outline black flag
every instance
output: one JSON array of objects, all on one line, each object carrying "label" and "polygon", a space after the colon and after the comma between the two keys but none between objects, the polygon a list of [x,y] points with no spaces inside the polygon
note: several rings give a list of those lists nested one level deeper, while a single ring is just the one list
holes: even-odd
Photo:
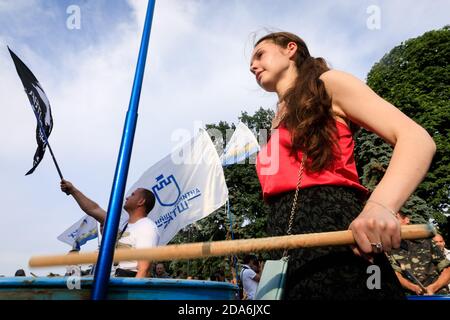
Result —
[{"label": "black flag", "polygon": [[8,47],[8,49],[14,62],[16,69],[21,80],[38,122],[36,130],[36,138],[38,146],[33,159],[33,167],[25,174],[28,175],[33,173],[43,157],[48,143],[47,141],[53,126],[53,120],[52,118],[50,104],[43,89],[36,78],[26,65],[20,60],[14,52]]}]

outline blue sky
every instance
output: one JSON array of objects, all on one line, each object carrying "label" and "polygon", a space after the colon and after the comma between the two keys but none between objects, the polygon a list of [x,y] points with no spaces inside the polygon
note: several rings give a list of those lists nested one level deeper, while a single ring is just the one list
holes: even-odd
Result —
[{"label": "blue sky", "polygon": [[[26,262],[32,255],[66,253],[70,248],[55,238],[81,217],[82,213],[74,201],[59,191],[59,178],[48,153],[32,176],[23,176],[31,167],[36,146],[34,133],[36,124],[27,99],[6,48],[10,46],[32,70],[45,90],[52,106],[54,127],[50,142],[65,177],[105,208],[108,202],[125,115],[129,100],[146,5],[145,0],[72,0],[0,0],[0,106],[3,120],[0,129],[0,198],[3,204],[1,212],[2,230],[0,234],[0,275],[12,275],[18,267],[30,272]],[[174,140],[176,133],[185,132],[192,135],[197,127],[223,120],[235,123],[241,111],[252,113],[260,107],[274,108],[277,97],[261,90],[248,70],[253,36],[264,35],[264,29],[292,31],[302,37],[307,43],[313,56],[324,56],[332,67],[349,72],[364,80],[371,67],[386,53],[401,42],[449,23],[450,2],[446,1],[374,1],[226,0],[157,0],[139,113],[139,118],[127,186],[132,185],[146,169],[170,152],[180,142]],[[66,8],[71,5],[78,5],[81,11],[81,30],[68,30]],[[370,30],[367,26],[368,8],[374,5],[380,10],[380,29]],[[62,268],[32,269],[35,274],[45,274],[49,271],[62,272]],[[95,250],[96,241],[90,241],[85,250]]]},{"label": "blue sky", "polygon": [[[126,1],[114,1],[114,5],[108,5],[112,1],[101,0],[91,1],[55,0],[35,1],[31,0],[25,1],[20,0],[18,5],[13,1],[3,1],[11,4],[9,10],[2,10],[2,19],[0,22],[0,26],[4,33],[12,37],[16,41],[24,42],[33,47],[34,51],[41,54],[52,54],[56,55],[56,49],[60,48],[66,50],[76,49],[79,50],[84,44],[102,41],[101,39],[109,36],[110,26],[115,26],[120,23],[124,23],[131,18],[131,8]],[[81,32],[73,32],[66,27],[66,20],[68,16],[66,9],[71,5],[76,5],[80,7],[82,15],[82,27]],[[33,27],[24,28],[25,25]]]}]

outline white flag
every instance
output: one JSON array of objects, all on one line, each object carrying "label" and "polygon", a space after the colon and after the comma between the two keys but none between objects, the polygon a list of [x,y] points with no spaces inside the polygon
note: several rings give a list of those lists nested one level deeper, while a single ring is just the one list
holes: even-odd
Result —
[{"label": "white flag", "polygon": [[260,150],[260,148],[255,136],[249,128],[245,124],[241,122],[237,126],[235,131],[230,139],[224,152],[221,157],[221,161],[223,166],[228,166],[233,164],[238,163],[244,160]]},{"label": "white flag", "polygon": [[87,215],[86,215],[70,227],[59,236],[58,235],[57,239],[72,246],[73,249],[79,250],[81,246],[85,244],[88,240],[94,239],[98,236],[97,227],[97,223],[95,219]]},{"label": "white flag", "polygon": [[[219,157],[209,136],[205,130],[201,130],[199,134],[148,169],[128,191],[127,196],[138,188],[145,188],[152,191],[156,198],[155,206],[149,214],[149,218],[155,222],[160,234],[159,245],[167,244],[176,234],[179,230],[192,223],[205,217],[226,203],[228,196],[228,190],[226,185],[222,166]],[[127,213],[123,211],[122,216],[126,215],[128,217]]]}]

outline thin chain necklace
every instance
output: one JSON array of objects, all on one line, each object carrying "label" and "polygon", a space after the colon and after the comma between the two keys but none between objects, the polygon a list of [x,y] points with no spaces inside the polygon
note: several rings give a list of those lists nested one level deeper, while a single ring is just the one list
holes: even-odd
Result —
[{"label": "thin chain necklace", "polygon": [[284,119],[286,115],[286,109],[284,101],[277,103],[277,110],[275,115],[272,121],[272,130],[278,128],[280,124]]}]

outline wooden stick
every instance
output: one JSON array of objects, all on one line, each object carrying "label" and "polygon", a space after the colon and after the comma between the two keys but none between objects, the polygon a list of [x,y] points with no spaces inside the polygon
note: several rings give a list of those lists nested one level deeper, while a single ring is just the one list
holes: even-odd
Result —
[{"label": "wooden stick", "polygon": [[[125,261],[142,260],[157,261],[180,260],[237,254],[251,252],[313,247],[347,245],[356,244],[351,230],[283,236],[252,239],[217,241],[213,242],[192,243],[176,245],[171,245],[142,249],[119,249],[115,251],[114,258],[114,262]],[[85,253],[47,256],[39,256],[31,257],[29,264],[30,267],[40,267],[64,265],[75,265],[96,263],[98,252]],[[402,239],[419,239],[432,237],[435,233],[434,226],[424,224],[422,225],[409,225],[401,227],[401,235]]]}]

